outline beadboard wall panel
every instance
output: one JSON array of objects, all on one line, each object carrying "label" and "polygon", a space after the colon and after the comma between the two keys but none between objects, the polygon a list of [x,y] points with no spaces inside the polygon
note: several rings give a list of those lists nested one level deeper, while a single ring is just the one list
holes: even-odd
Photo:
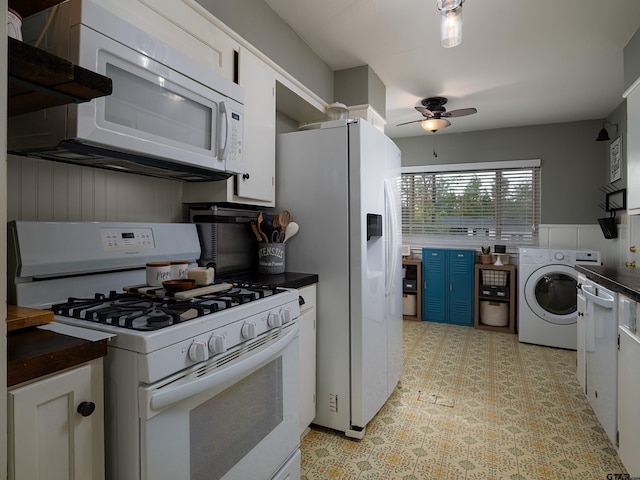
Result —
[{"label": "beadboard wall panel", "polygon": [[145,222],[183,222],[182,193],[182,183],[178,181],[166,180],[75,165],[8,155],[7,174],[7,220],[50,221],[102,221]]}]

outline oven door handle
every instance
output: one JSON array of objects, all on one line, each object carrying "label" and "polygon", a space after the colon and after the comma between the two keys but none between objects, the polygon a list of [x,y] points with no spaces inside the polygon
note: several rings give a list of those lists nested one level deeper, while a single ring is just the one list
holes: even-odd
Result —
[{"label": "oven door handle", "polygon": [[[194,371],[189,375],[196,379],[182,384],[174,382],[159,390],[151,389],[141,389],[139,393],[146,398],[141,398],[140,405],[148,405],[151,411],[158,411],[172,405],[221,385],[232,385],[238,378],[242,378],[256,370],[266,361],[280,353],[298,335],[299,327],[295,323],[285,335],[264,349],[238,362],[214,371],[204,376],[198,377]],[[142,417],[147,417],[144,412],[140,412]],[[155,415],[150,412],[149,417]]]}]

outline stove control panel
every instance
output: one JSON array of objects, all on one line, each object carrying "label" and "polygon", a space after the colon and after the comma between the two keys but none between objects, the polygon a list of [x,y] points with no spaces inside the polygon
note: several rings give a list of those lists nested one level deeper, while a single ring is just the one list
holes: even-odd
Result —
[{"label": "stove control panel", "polygon": [[104,228],[100,230],[102,243],[104,251],[120,251],[146,249],[151,249],[155,248],[155,244],[152,229],[148,228]]}]

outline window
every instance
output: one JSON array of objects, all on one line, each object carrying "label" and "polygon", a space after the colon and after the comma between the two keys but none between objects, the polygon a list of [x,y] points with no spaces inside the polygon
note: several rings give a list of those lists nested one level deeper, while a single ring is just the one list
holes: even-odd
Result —
[{"label": "window", "polygon": [[538,226],[540,222],[540,160],[526,161],[449,165],[403,168],[401,183],[403,242],[411,243],[443,245],[447,244],[475,246],[501,244],[513,247],[538,244]]}]

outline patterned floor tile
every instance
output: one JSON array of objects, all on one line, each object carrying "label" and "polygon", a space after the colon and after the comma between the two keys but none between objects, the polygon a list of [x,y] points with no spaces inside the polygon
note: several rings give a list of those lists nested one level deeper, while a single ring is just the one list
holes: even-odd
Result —
[{"label": "patterned floor tile", "polygon": [[614,449],[590,407],[575,376],[576,352],[519,343],[515,335],[435,323],[404,321],[404,370],[399,386],[369,425],[362,440],[347,439],[341,432],[314,426],[302,441],[302,480],[453,480],[604,479],[609,474],[626,473]]}]

